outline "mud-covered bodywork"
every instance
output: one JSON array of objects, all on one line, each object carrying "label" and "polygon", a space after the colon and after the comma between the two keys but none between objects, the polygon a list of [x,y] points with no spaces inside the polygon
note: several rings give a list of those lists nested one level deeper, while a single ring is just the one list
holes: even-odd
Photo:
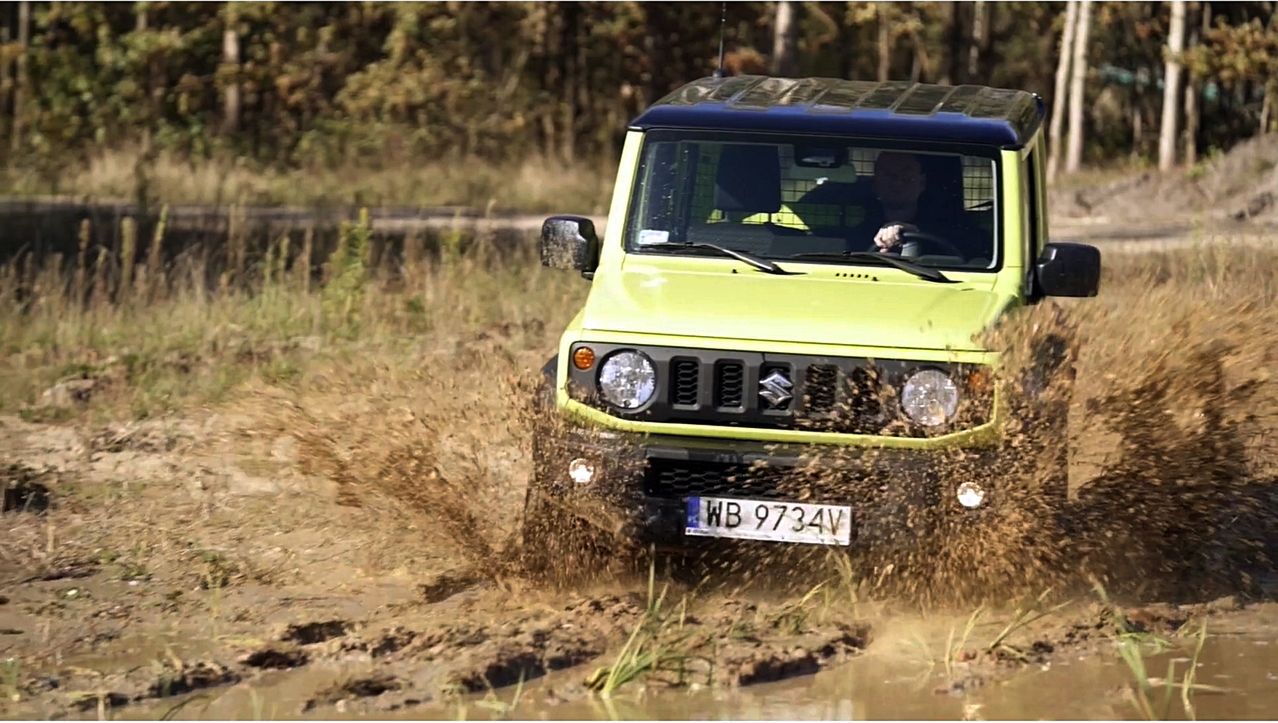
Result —
[{"label": "mud-covered bodywork", "polygon": [[[859,539],[874,538],[871,507],[886,521],[904,522],[908,510],[955,506],[954,458],[977,470],[977,496],[991,489],[1009,403],[1006,385],[995,383],[1001,360],[982,337],[1006,313],[1050,295],[1094,295],[1100,260],[1093,248],[1047,243],[1041,102],[1029,93],[982,88],[749,78],[699,80],[665,98],[635,121],[626,137],[604,237],[597,239],[587,220],[556,216],[543,233],[543,264],[578,269],[592,281],[587,301],[562,334],[557,355],[547,364],[545,393],[558,433],[543,433],[531,497],[598,502],[574,516],[636,536],[680,540],[680,510],[694,497],[836,501],[852,513]],[[890,167],[910,163],[911,223],[890,253],[878,254],[875,231],[897,215]]]}]

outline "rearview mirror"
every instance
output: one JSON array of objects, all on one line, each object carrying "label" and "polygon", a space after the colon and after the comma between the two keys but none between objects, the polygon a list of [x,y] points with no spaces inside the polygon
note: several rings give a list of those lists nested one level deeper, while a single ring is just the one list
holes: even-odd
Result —
[{"label": "rearview mirror", "polygon": [[1065,297],[1086,297],[1097,296],[1101,269],[1101,257],[1098,248],[1084,244],[1059,242],[1047,244],[1035,265],[1035,271],[1038,290],[1042,295]]},{"label": "rearview mirror", "polygon": [[599,243],[593,223],[590,219],[576,216],[553,216],[546,219],[542,227],[539,246],[541,262],[546,267],[580,270],[586,276],[592,273],[598,265]]}]

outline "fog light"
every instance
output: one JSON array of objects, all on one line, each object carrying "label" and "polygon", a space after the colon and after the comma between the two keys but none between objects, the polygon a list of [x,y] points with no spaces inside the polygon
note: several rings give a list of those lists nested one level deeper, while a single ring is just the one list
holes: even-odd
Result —
[{"label": "fog light", "polygon": [[959,504],[968,509],[974,509],[980,506],[983,502],[986,494],[984,489],[978,485],[970,482],[966,482],[959,485],[956,491],[956,496]]},{"label": "fog light", "polygon": [[593,464],[586,460],[582,459],[573,459],[568,466],[568,472],[569,476],[575,484],[582,485],[588,484],[593,480],[595,473],[595,468]]}]

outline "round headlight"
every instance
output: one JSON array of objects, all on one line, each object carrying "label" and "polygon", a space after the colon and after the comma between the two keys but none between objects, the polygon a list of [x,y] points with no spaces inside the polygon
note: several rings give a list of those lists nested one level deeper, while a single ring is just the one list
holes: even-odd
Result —
[{"label": "round headlight", "polygon": [[918,424],[929,427],[941,425],[953,418],[957,411],[959,400],[959,391],[957,386],[949,376],[939,370],[930,369],[916,372],[907,380],[902,391],[901,404],[904,411],[911,420]]},{"label": "round headlight", "polygon": [[616,407],[627,410],[637,409],[645,404],[653,397],[656,387],[656,376],[654,364],[646,355],[636,351],[622,351],[608,357],[600,367],[599,378],[599,391],[603,399]]}]

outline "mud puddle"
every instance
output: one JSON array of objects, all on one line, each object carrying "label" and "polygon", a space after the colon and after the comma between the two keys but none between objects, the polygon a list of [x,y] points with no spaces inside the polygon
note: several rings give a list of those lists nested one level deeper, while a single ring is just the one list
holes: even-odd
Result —
[{"label": "mud puddle", "polygon": [[[539,719],[823,719],[846,720],[877,719],[1142,719],[1127,695],[1133,680],[1129,669],[1119,661],[1092,656],[1035,667],[1010,678],[959,692],[937,692],[951,683],[944,673],[925,663],[867,654],[843,666],[805,678],[728,691],[705,690],[630,697],[609,701],[593,699],[548,706],[530,702],[515,706],[511,717]],[[1198,671],[1199,680],[1228,690],[1218,693],[1199,692],[1190,699],[1199,719],[1255,719],[1269,717],[1278,705],[1278,639],[1230,636],[1207,642],[1203,650]],[[1163,718],[1187,720],[1178,689]],[[481,700],[465,706],[466,716],[477,719],[495,718]],[[1166,671],[1167,661],[1181,656],[1165,652],[1146,661],[1152,670]],[[1164,693],[1157,687],[1150,697],[1161,707]],[[433,711],[438,716],[457,715],[457,707]],[[537,688],[529,688],[527,695],[535,696]]]},{"label": "mud puddle", "polygon": [[[524,682],[467,693],[454,693],[412,704],[410,694],[414,655],[408,648],[390,669],[373,660],[323,658],[299,669],[266,671],[229,686],[117,710],[118,718],[300,718],[583,719],[1003,719],[1007,718],[1142,719],[1150,709],[1159,719],[1261,718],[1278,705],[1278,603],[1239,607],[1227,600],[1208,605],[1139,607],[1123,613],[1132,633],[1116,636],[1095,605],[1080,604],[1006,638],[1024,657],[988,654],[987,643],[1004,629],[1008,619],[1001,613],[966,630],[967,618],[950,614],[918,616],[896,612],[877,619],[880,637],[835,665],[821,666],[812,674],[743,686],[741,678],[708,685],[695,682],[675,687],[650,679],[606,696],[583,685],[596,665],[614,660],[616,649],[585,664],[556,670]],[[742,603],[717,599],[716,607]],[[586,603],[584,610],[601,607],[596,601]]]}]

